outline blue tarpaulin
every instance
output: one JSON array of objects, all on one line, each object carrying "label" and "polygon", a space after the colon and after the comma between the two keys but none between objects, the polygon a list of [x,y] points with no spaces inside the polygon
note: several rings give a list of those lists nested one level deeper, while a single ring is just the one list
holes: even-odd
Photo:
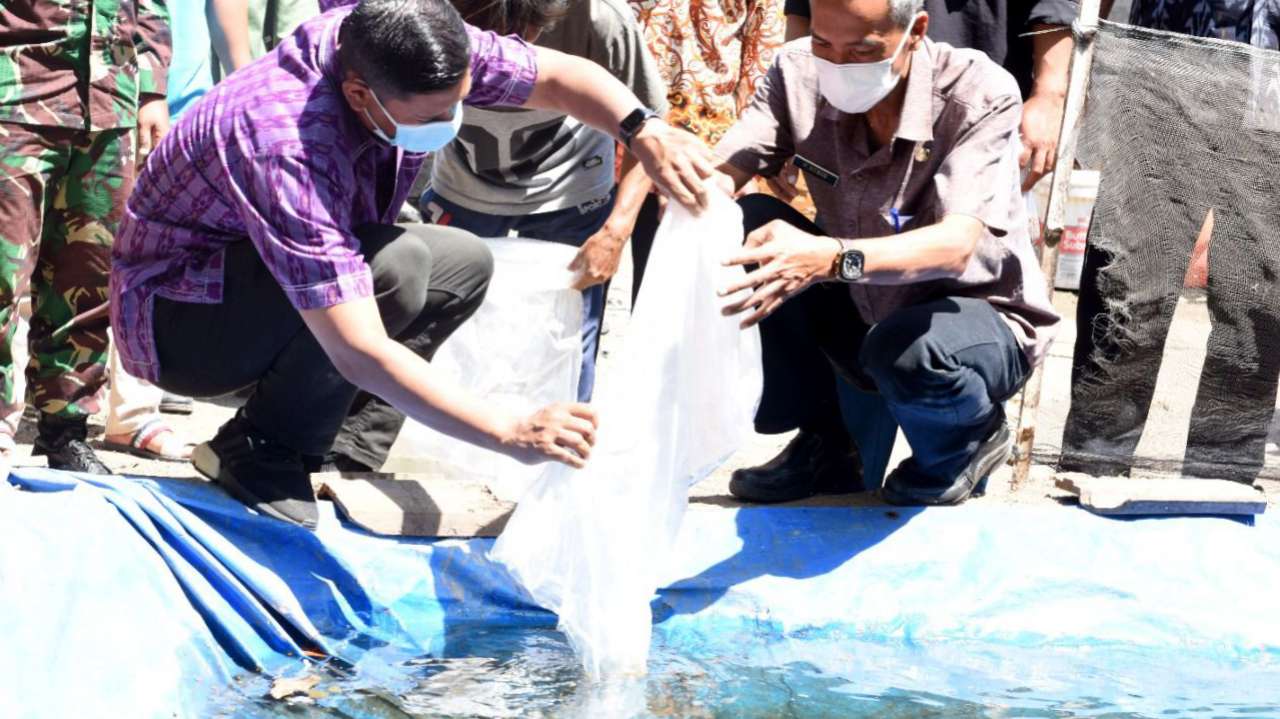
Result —
[{"label": "blue tarpaulin", "polygon": [[[22,467],[0,489],[0,716],[155,716],[202,716],[235,702],[246,677],[297,674],[311,654],[370,685],[394,688],[406,682],[405,658],[439,656],[461,627],[554,627],[554,617],[531,605],[505,572],[485,557],[492,540],[423,540],[376,537],[340,521],[326,502],[316,532],[259,517],[205,482],[82,476]],[[886,642],[944,648],[931,662],[951,651],[973,659],[1001,647],[1020,652],[1095,652],[1111,656],[1178,657],[1177,662],[1240,666],[1269,679],[1280,678],[1280,523],[1268,514],[1251,523],[1225,518],[1105,519],[1064,507],[979,505],[920,511],[877,508],[721,507],[695,503],[686,517],[667,588],[654,599],[656,627],[668,651],[734,645],[731,638],[764,633],[789,639],[785,653],[772,644],[776,661],[837,662],[855,643],[865,653]],[[1252,700],[1272,689],[1280,703],[1280,685],[1248,687]],[[823,650],[805,652],[805,638],[820,636]],[[920,666],[919,671],[947,673],[941,664]]]}]

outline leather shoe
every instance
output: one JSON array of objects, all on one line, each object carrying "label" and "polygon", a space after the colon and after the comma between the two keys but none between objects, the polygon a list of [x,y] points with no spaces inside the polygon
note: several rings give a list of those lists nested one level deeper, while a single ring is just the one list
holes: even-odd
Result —
[{"label": "leather shoe", "polygon": [[231,495],[259,513],[308,528],[314,528],[318,520],[316,500],[309,473],[299,452],[261,435],[238,414],[224,425],[213,439],[196,447],[192,456],[192,463],[201,474],[220,485]]},{"label": "leather shoe", "polygon": [[982,496],[989,475],[1008,460],[1012,453],[1012,435],[1001,414],[995,427],[967,465],[955,479],[949,482],[941,481],[920,472],[913,458],[906,459],[888,475],[880,492],[881,498],[889,504],[905,506],[935,505],[958,505],[972,496]]},{"label": "leather shoe", "polygon": [[837,432],[823,433],[801,430],[781,452],[767,463],[757,467],[740,469],[733,472],[729,486],[730,493],[740,500],[756,503],[775,503],[799,500],[820,494],[841,494],[862,491],[862,463],[855,444],[841,429]]}]

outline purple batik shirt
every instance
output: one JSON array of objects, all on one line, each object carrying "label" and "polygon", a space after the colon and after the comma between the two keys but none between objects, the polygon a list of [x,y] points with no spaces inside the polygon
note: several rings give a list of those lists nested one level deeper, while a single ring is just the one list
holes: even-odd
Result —
[{"label": "purple batik shirt", "polygon": [[[322,308],[373,296],[372,277],[352,229],[367,223],[394,223],[424,158],[405,153],[376,138],[359,120],[341,95],[337,43],[339,26],[352,8],[343,6],[306,23],[269,55],[229,77],[188,111],[154,151],[137,181],[114,245],[111,279],[111,321],[125,370],[136,377],[156,382],[159,372],[152,317],[155,297],[191,303],[220,303],[223,298],[224,249],[233,242],[251,241],[292,304],[300,310]],[[518,39],[469,28],[472,88],[464,103],[477,106],[521,105],[529,98],[537,73],[534,49]]]}]

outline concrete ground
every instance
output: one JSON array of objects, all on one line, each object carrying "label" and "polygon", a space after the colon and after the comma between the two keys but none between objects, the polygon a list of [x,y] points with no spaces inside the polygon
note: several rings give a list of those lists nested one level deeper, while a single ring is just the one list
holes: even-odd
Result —
[{"label": "concrete ground", "polygon": [[[1156,398],[1138,455],[1168,462],[1176,470],[1186,440],[1189,416],[1210,325],[1203,295],[1191,292],[1181,300],[1166,350],[1166,356],[1157,385]],[[1048,358],[1034,457],[1036,461],[1028,481],[1016,488],[1012,486],[1012,467],[1005,466],[990,479],[987,495],[974,501],[984,503],[1057,503],[1067,495],[1053,486],[1053,464],[1058,454],[1069,398],[1070,355],[1074,340],[1075,294],[1059,291],[1054,302],[1066,319]],[[717,504],[733,504],[726,489],[732,469],[758,464],[771,457],[790,440],[791,435],[757,436],[723,467],[693,490],[694,501]],[[605,375],[621,347],[629,315],[631,270],[628,258],[611,286],[599,372]],[[174,428],[196,441],[207,439],[234,412],[235,402],[231,399],[197,403],[195,413],[189,417],[170,417]],[[101,456],[114,471],[124,474],[191,477],[195,474],[188,464],[150,461],[103,450]],[[1280,422],[1276,423],[1268,449],[1267,476],[1280,476]],[[19,438],[21,443],[16,464],[43,465],[43,458],[30,458],[31,422],[26,422]],[[820,498],[818,504],[863,504],[876,502],[868,494]],[[1259,480],[1273,502],[1280,502],[1280,480]],[[890,468],[910,451],[900,434]],[[93,422],[93,437],[101,436],[101,416]],[[1016,408],[1010,408],[1009,417],[1017,417]]]}]

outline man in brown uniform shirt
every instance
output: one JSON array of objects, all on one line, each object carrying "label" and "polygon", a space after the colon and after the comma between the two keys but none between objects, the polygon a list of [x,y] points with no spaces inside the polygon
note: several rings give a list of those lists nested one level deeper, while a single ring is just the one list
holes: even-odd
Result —
[{"label": "man in brown uniform shirt", "polygon": [[751,105],[717,147],[722,169],[739,188],[755,175],[773,176],[792,157],[805,174],[819,214],[815,225],[776,199],[755,195],[742,199],[747,248],[731,262],[757,267],[733,291],[750,287],[750,296],[735,300],[725,312],[745,312],[744,325],[763,321],[765,393],[756,421],[759,432],[802,431],[782,453],[764,466],[737,472],[730,489],[761,502],[857,488],[856,450],[842,424],[835,395],[835,376],[882,395],[915,453],[888,476],[881,494],[893,503],[949,504],[965,500],[1008,456],[1012,445],[1001,403],[1014,394],[1046,352],[1057,323],[1029,237],[1018,172],[1019,87],[1012,77],[983,54],[924,39],[929,20],[920,0],[815,0],[812,5],[812,36],[785,46]]}]

